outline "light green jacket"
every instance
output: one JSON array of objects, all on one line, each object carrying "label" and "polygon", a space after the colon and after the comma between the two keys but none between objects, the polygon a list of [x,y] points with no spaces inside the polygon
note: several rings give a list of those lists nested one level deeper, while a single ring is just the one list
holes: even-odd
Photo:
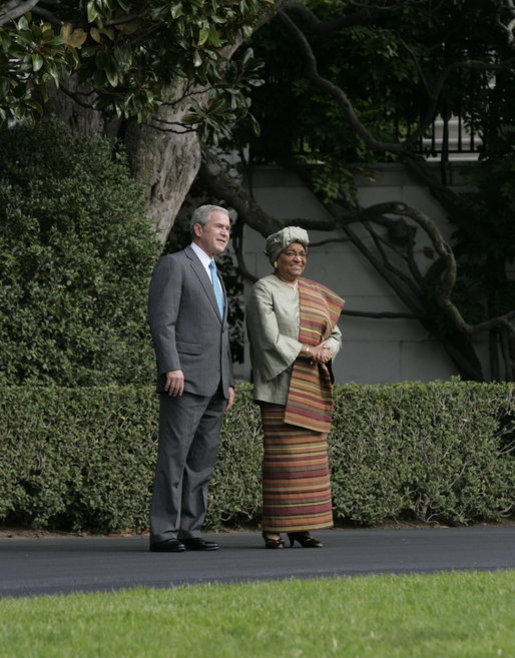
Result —
[{"label": "light green jacket", "polygon": [[[292,366],[300,351],[302,345],[299,341],[299,298],[298,291],[282,281],[276,275],[270,275],[261,279],[253,286],[246,309],[247,329],[250,345],[250,352],[255,400],[284,405],[286,403]],[[333,359],[341,348],[341,332],[336,325],[327,341]]]}]

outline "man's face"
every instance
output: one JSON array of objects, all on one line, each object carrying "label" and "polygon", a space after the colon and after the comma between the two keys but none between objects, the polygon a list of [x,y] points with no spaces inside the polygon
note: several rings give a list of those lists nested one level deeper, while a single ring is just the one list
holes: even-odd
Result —
[{"label": "man's face", "polygon": [[229,242],[230,236],[230,221],[228,215],[221,211],[211,211],[209,219],[205,226],[198,224],[193,225],[195,234],[194,242],[208,254],[212,258],[216,255],[223,252]]}]

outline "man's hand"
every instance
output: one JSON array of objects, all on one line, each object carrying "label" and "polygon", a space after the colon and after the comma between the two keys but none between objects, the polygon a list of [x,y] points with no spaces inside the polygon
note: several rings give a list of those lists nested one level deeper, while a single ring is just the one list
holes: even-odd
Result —
[{"label": "man's hand", "polygon": [[184,375],[182,370],[176,370],[172,371],[168,371],[166,374],[166,381],[164,389],[168,394],[168,395],[173,397],[182,396],[184,389]]},{"label": "man's hand", "polygon": [[226,407],[226,411],[228,411],[233,405],[235,397],[235,391],[233,387],[229,387],[228,392],[228,399]]}]

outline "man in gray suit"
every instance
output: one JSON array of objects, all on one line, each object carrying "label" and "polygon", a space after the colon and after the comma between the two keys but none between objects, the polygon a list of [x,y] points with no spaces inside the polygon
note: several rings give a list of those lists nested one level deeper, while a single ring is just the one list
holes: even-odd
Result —
[{"label": "man in gray suit", "polygon": [[201,551],[218,550],[218,544],[201,539],[200,531],[207,509],[207,488],[213,472],[218,448],[220,429],[224,412],[232,406],[234,399],[233,375],[228,333],[226,293],[223,283],[214,266],[214,256],[223,252],[230,238],[230,220],[227,210],[217,206],[205,205],[194,210],[190,224],[192,243],[182,251],[162,257],[154,268],[149,291],[149,320],[158,369],[157,390],[160,394],[159,443],[150,515],[150,550],[162,552]]}]

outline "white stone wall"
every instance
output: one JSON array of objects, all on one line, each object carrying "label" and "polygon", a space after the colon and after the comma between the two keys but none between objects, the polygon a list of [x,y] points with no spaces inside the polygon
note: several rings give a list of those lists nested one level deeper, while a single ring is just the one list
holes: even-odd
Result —
[{"label": "white stone wall", "polygon": [[[333,364],[337,383],[351,382],[373,384],[414,380],[427,382],[436,379],[448,379],[457,373],[457,369],[438,342],[432,339],[418,322],[407,319],[370,319],[341,316],[340,325],[343,335],[343,349]],[[312,244],[334,238],[341,241],[310,247],[305,276],[322,283],[337,291],[346,301],[346,309],[352,310],[408,312],[394,293],[351,243],[345,242],[343,233],[311,230],[309,234]],[[294,174],[272,165],[253,169],[252,194],[264,210],[277,217],[287,220],[298,218],[326,218],[326,212],[319,202]],[[395,199],[415,206],[437,222],[445,238],[450,235],[439,204],[408,175],[401,165],[378,165],[373,181],[361,177],[357,180],[360,202],[363,207]],[[265,240],[256,231],[246,228],[244,236],[244,254],[247,268],[258,277],[270,273],[272,269],[263,253]],[[421,241],[417,243],[417,258],[423,271],[432,262],[421,249],[429,243]],[[251,376],[247,350],[245,364],[238,374],[247,380]]]}]

